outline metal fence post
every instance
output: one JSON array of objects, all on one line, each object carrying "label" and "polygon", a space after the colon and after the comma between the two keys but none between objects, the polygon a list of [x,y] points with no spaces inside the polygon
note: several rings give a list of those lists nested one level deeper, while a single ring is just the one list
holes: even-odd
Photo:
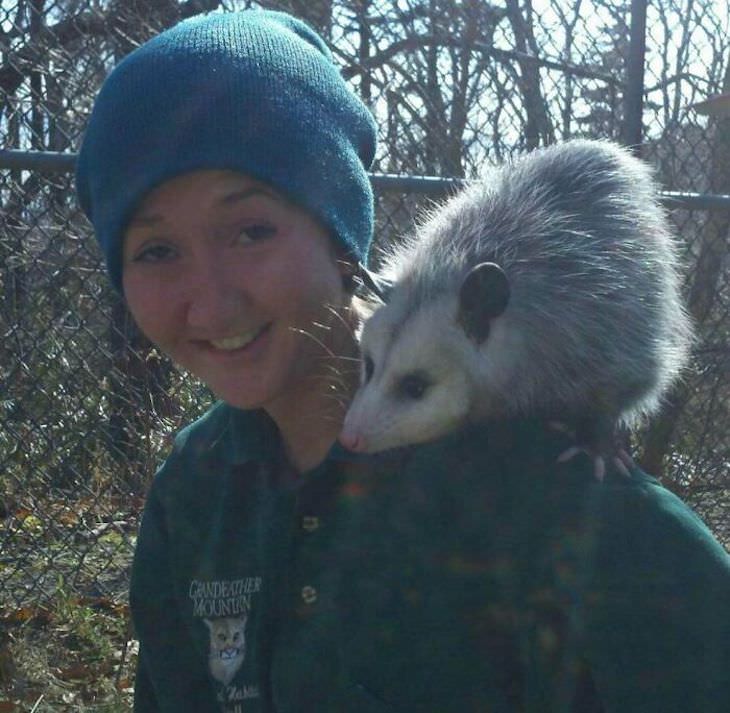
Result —
[{"label": "metal fence post", "polygon": [[631,17],[629,54],[627,62],[625,91],[624,98],[624,114],[621,133],[621,142],[632,149],[636,155],[640,155],[641,151],[643,122],[643,104],[646,38],[646,17],[648,0],[631,0]]}]

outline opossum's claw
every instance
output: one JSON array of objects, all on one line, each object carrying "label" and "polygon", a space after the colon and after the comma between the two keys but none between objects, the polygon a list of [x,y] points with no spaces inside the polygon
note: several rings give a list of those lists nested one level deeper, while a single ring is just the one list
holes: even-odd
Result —
[{"label": "opossum's claw", "polygon": [[606,462],[603,456],[594,452],[587,448],[583,448],[578,446],[571,446],[558,456],[557,463],[566,463],[580,453],[584,453],[592,459],[594,466],[594,477],[599,481],[604,481],[606,470]]},{"label": "opossum's claw", "polygon": [[570,428],[566,423],[558,421],[549,421],[547,424],[550,429],[556,432],[566,434],[575,440],[575,430]]},{"label": "opossum's claw", "polygon": [[556,462],[562,463],[566,462],[570,460],[578,454],[582,452],[587,454],[586,450],[577,446],[572,446],[561,453]]},{"label": "opossum's claw", "polygon": [[594,459],[594,476],[597,480],[601,482],[604,480],[606,472],[606,465],[605,460],[602,456],[598,455]]},{"label": "opossum's claw", "polygon": [[613,464],[621,475],[628,479],[632,479],[631,470],[636,468],[634,460],[624,449],[620,449],[613,458]]}]

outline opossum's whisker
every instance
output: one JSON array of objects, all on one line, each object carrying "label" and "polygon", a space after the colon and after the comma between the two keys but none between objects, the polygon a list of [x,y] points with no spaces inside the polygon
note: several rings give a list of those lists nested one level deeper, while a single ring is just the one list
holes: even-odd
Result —
[{"label": "opossum's whisker", "polygon": [[325,305],[326,309],[348,330],[348,333],[354,336],[355,332],[352,325],[348,321],[338,308],[331,305]]},{"label": "opossum's whisker", "polygon": [[324,393],[330,401],[334,401],[339,407],[344,406],[348,404],[349,400],[345,398],[340,390],[335,388]]},{"label": "opossum's whisker", "polygon": [[323,414],[322,417],[323,420],[332,423],[336,423],[340,424],[342,420],[341,415],[331,415]]},{"label": "opossum's whisker", "polygon": [[347,384],[344,378],[340,375],[336,373],[324,374],[314,378],[318,381],[323,382],[329,386],[333,390],[340,392],[346,388]]},{"label": "opossum's whisker", "polygon": [[323,375],[320,377],[327,385],[332,392],[349,400],[351,394],[358,382],[353,377],[356,375],[352,374],[349,378],[339,373],[331,373],[333,374]]},{"label": "opossum's whisker", "polygon": [[334,358],[339,358],[337,354],[334,353],[330,347],[326,345],[323,341],[308,331],[301,328],[294,327],[290,327],[289,329],[304,336],[309,337],[313,341],[325,351],[329,357]]},{"label": "opossum's whisker", "polygon": [[336,408],[338,417],[339,416],[343,415],[349,402],[339,399],[332,397],[330,401]]},{"label": "opossum's whisker", "polygon": [[351,357],[340,355],[334,354],[330,356],[321,356],[318,358],[325,359],[328,361],[334,361],[338,363],[347,362],[356,367],[355,371],[356,370],[361,361],[359,357]]},{"label": "opossum's whisker", "polygon": [[350,368],[346,370],[342,368],[339,363],[334,364],[326,363],[325,368],[335,374],[341,377],[346,374],[350,374],[350,375],[359,373],[359,369]]},{"label": "opossum's whisker", "polygon": [[334,381],[342,385],[347,385],[348,379],[359,374],[359,370],[350,368],[346,369],[341,368],[340,364],[327,361],[323,365],[326,372],[315,377],[319,379],[324,379],[330,382]]}]

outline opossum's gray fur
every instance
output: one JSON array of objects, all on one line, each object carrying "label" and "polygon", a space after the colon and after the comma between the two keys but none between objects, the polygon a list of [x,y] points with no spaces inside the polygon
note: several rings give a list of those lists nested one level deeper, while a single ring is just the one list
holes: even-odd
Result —
[{"label": "opossum's gray fur", "polygon": [[[657,186],[647,165],[616,145],[603,141],[575,140],[529,153],[510,164],[491,171],[430,214],[412,237],[393,249],[385,259],[381,276],[394,285],[385,307],[393,342],[413,316],[440,300],[451,306],[468,271],[480,262],[495,262],[504,269],[512,291],[506,311],[500,316],[502,354],[480,347],[481,359],[503,360],[502,377],[494,382],[478,384],[474,398],[487,388],[489,407],[470,406],[471,417],[506,417],[526,415],[568,420],[603,414],[630,424],[657,409],[663,395],[687,360],[692,331],[680,297],[677,245],[657,196]],[[429,333],[451,340],[455,332],[444,323]],[[452,307],[433,312],[446,321],[454,315]],[[362,337],[367,341],[367,324]]]}]

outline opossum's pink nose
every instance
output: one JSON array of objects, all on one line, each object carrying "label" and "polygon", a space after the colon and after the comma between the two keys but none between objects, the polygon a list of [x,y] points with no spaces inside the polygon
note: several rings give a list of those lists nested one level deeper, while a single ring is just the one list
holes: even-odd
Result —
[{"label": "opossum's pink nose", "polygon": [[344,431],[340,434],[339,439],[340,443],[348,450],[352,452],[364,452],[366,448],[366,443],[364,438],[359,433],[351,433]]}]

